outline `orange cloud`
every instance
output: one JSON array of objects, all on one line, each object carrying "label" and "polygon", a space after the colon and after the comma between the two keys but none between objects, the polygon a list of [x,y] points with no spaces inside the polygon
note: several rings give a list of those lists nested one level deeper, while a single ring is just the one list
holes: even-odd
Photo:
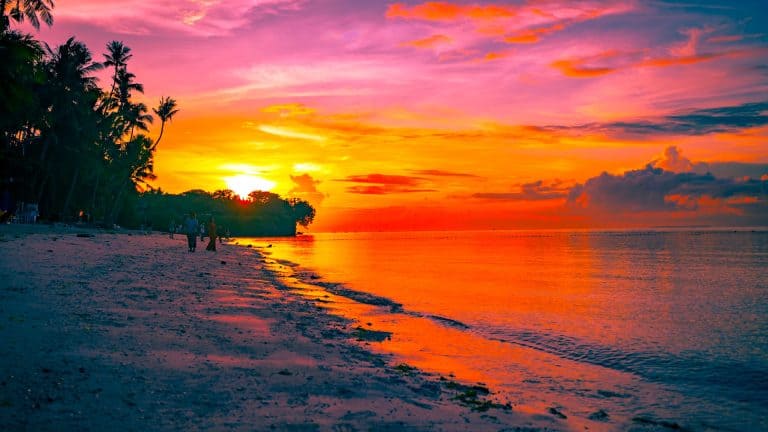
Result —
[{"label": "orange cloud", "polygon": [[693,64],[714,59],[726,55],[723,53],[719,54],[705,54],[685,56],[675,57],[663,57],[647,59],[637,64],[639,66],[662,67]]},{"label": "orange cloud", "polygon": [[478,5],[458,5],[446,2],[428,2],[410,7],[401,3],[397,3],[390,5],[386,13],[386,18],[417,19],[431,21],[451,21],[461,19],[488,20],[500,18],[506,18],[514,16],[516,13],[515,9],[505,6],[488,5],[484,6]]},{"label": "orange cloud", "polygon": [[483,60],[487,61],[491,61],[500,59],[509,56],[509,53],[505,52],[489,52],[484,55]]},{"label": "orange cloud", "polygon": [[304,105],[299,103],[293,103],[291,104],[285,104],[271,105],[266,107],[262,109],[263,112],[268,113],[278,113],[282,117],[288,117],[309,115],[315,113],[315,110]]},{"label": "orange cloud", "polygon": [[[757,53],[763,53],[766,49],[752,49],[750,50],[733,50],[716,53],[710,53],[687,55],[661,56],[645,58],[640,60],[631,59],[638,56],[639,52],[623,52],[607,51],[593,56],[556,60],[549,65],[561,71],[564,75],[579,78],[591,78],[634,67],[666,67],[690,65],[720,58],[741,56]],[[612,61],[612,66],[595,65],[593,63]]]},{"label": "orange cloud", "polygon": [[297,197],[306,199],[314,204],[319,205],[326,196],[318,190],[316,186],[321,183],[308,174],[304,173],[299,175],[290,175],[290,179],[294,183],[294,187],[289,192],[290,195]]},{"label": "orange cloud", "polygon": [[559,60],[551,63],[553,67],[561,71],[566,76],[578,78],[591,78],[611,73],[617,70],[616,68],[606,67],[597,67],[583,66],[584,60]]},{"label": "orange cloud", "polygon": [[402,193],[429,192],[434,192],[437,190],[420,187],[424,182],[424,179],[419,177],[396,175],[374,174],[350,176],[340,181],[358,183],[347,188],[347,192],[356,194],[371,195],[397,194]]},{"label": "orange cloud", "polygon": [[416,40],[404,43],[403,45],[410,46],[418,48],[432,48],[439,45],[452,43],[452,39],[450,37],[440,34],[436,34],[425,38]]},{"label": "orange cloud", "polygon": [[542,36],[562,30],[566,28],[565,23],[558,23],[550,26],[528,29],[524,29],[506,36],[504,37],[504,41],[508,43],[525,44],[538,42]]}]

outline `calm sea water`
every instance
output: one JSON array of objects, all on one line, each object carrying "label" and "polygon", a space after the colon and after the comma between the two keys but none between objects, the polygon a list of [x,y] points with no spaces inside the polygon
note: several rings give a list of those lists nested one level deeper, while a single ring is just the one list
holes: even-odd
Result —
[{"label": "calm sea water", "polygon": [[[624,429],[647,420],[677,424],[695,430],[768,430],[768,230],[731,231],[540,231],[317,234],[288,239],[245,239],[275,260],[274,269],[309,297],[330,300],[327,307],[370,328],[392,332],[392,339],[372,345],[373,349],[394,354],[397,359],[427,371],[489,385],[499,399],[512,402],[516,410],[545,414],[551,406],[568,415],[567,426],[601,430]],[[601,409],[608,418],[589,418]]]}]

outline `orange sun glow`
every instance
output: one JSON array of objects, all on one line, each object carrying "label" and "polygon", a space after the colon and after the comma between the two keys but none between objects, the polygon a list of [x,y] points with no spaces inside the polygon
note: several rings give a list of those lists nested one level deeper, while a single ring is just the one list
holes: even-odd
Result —
[{"label": "orange sun glow", "polygon": [[269,191],[275,187],[276,183],[258,176],[243,174],[224,178],[228,188],[233,191],[242,199],[247,198],[249,193],[253,191]]}]

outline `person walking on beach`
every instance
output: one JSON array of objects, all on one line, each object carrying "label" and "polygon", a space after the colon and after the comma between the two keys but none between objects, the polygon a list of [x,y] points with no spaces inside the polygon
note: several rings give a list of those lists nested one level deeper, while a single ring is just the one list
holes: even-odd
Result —
[{"label": "person walking on beach", "polygon": [[209,242],[205,250],[212,251],[216,251],[216,245],[217,229],[214,218],[215,217],[211,216],[207,227]]},{"label": "person walking on beach", "polygon": [[199,226],[196,216],[195,212],[191,212],[185,221],[185,231],[187,235],[188,242],[189,252],[195,252],[196,246],[197,237]]},{"label": "person walking on beach", "polygon": [[174,239],[174,234],[176,230],[176,227],[175,220],[171,220],[169,227],[169,235],[170,239]]}]

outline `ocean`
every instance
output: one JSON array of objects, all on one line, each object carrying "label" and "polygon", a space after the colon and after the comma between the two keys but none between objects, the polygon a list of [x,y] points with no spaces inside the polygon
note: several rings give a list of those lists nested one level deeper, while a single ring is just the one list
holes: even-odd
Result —
[{"label": "ocean", "polygon": [[768,430],[768,229],[714,230],[661,229],[621,231],[498,231],[370,233],[330,233],[302,235],[295,238],[241,239],[268,255],[273,269],[305,296],[368,329],[392,333],[388,340],[370,343],[370,349],[393,356],[393,364],[404,363],[433,374],[467,382],[487,384],[499,401],[511,403],[515,410],[537,414],[563,413],[569,426],[594,430],[617,430],[634,426],[683,427],[695,430]]}]

